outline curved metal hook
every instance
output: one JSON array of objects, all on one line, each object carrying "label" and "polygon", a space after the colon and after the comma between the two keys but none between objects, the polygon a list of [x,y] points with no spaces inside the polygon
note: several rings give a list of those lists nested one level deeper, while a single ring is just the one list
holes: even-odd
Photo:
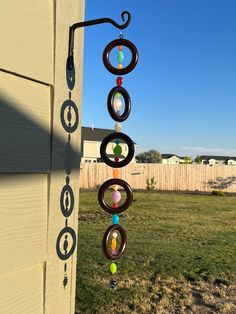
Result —
[{"label": "curved metal hook", "polygon": [[[125,29],[130,23],[132,18],[130,12],[126,11],[121,12],[121,17],[124,23],[125,24],[119,24],[113,20],[109,18],[103,18],[92,20],[76,23],[69,27],[69,46],[68,53],[67,66],[68,70],[72,70],[74,67],[73,53],[74,45],[74,33],[75,29],[82,27],[90,26],[105,23],[109,23],[119,29]],[[127,16],[127,20],[125,23],[125,16]]]},{"label": "curved metal hook", "polygon": [[[132,18],[130,12],[126,11],[123,11],[121,14],[121,15],[123,22],[125,22],[123,25],[121,25],[117,23],[113,20],[109,18],[106,19],[106,22],[108,22],[112,24],[114,26],[120,29],[125,29],[130,23]],[[126,23],[125,21],[125,15],[129,16],[128,17]]]}]

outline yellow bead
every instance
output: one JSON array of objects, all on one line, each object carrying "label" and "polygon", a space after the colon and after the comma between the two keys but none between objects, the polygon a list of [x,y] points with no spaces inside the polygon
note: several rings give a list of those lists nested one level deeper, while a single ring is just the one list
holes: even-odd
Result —
[{"label": "yellow bead", "polygon": [[112,188],[115,192],[116,191],[118,190],[118,185],[113,185]]},{"label": "yellow bead", "polygon": [[122,69],[123,67],[123,66],[120,62],[118,65],[118,69]]},{"label": "yellow bead", "polygon": [[122,123],[116,123],[115,126],[115,131],[117,132],[121,132],[122,127],[121,124]]},{"label": "yellow bead", "polygon": [[[113,276],[117,271],[117,265],[115,263],[111,263],[110,268],[110,270]],[[111,282],[111,286],[113,289],[116,285],[116,282],[113,278]]]},{"label": "yellow bead", "polygon": [[118,100],[121,96],[121,94],[120,93],[116,93],[116,98],[118,98]]}]

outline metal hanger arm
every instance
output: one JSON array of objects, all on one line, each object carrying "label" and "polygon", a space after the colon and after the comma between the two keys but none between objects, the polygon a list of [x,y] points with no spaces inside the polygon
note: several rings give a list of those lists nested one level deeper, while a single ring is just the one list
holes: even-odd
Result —
[{"label": "metal hanger arm", "polygon": [[[126,11],[121,12],[121,17],[124,23],[125,24],[119,24],[113,20],[109,18],[103,18],[86,21],[73,24],[69,29],[69,47],[68,51],[67,68],[71,71],[74,67],[73,53],[74,47],[74,32],[77,28],[91,26],[99,24],[108,23],[112,24],[114,26],[119,29],[124,29],[130,24],[131,20],[131,16],[130,12]],[[125,23],[125,16],[127,16],[127,20]]]},{"label": "metal hanger arm", "polygon": [[[122,29],[124,29],[130,24],[131,20],[131,14],[127,11],[123,11],[121,14],[122,20],[126,23],[122,24],[119,24],[113,20],[109,18],[103,18],[86,21],[73,24],[71,27],[74,30],[81,27],[91,26],[94,25],[106,23],[110,23],[111,24],[117,28]],[[126,14],[128,17],[127,21],[125,22],[125,16]]]}]

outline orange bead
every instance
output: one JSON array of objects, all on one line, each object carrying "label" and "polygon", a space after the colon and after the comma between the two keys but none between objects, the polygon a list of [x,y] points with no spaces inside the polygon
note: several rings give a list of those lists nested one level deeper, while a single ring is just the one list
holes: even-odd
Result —
[{"label": "orange bead", "polygon": [[118,46],[118,50],[120,50],[120,52],[123,48],[123,46]]},{"label": "orange bead", "polygon": [[114,169],[113,172],[113,178],[119,178],[119,170],[118,169]]},{"label": "orange bead", "polygon": [[112,240],[112,247],[111,245],[112,251],[116,250],[116,240],[114,237]]},{"label": "orange bead", "polygon": [[122,69],[123,67],[123,65],[119,63],[118,65],[118,69]]}]

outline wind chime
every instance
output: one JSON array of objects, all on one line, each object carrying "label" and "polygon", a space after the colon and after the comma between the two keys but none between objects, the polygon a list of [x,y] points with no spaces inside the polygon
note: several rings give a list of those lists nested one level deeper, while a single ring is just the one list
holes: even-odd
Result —
[{"label": "wind chime", "polygon": [[[128,40],[123,38],[123,34],[120,34],[119,38],[109,43],[104,50],[103,55],[103,63],[108,71],[117,76],[116,81],[116,86],[111,89],[107,99],[107,109],[112,119],[117,122],[115,125],[115,132],[110,134],[104,138],[100,147],[100,152],[102,160],[109,166],[113,168],[113,178],[103,183],[100,188],[98,194],[98,200],[101,207],[106,211],[112,215],[112,224],[105,232],[102,243],[103,252],[108,260],[112,261],[110,265],[110,272],[112,273],[113,277],[110,282],[110,287],[115,288],[117,284],[114,276],[117,271],[117,265],[113,262],[119,259],[123,254],[126,247],[127,237],[126,231],[119,223],[119,214],[128,209],[132,202],[133,198],[132,190],[128,183],[120,178],[119,168],[126,166],[134,158],[134,144],[130,137],[121,132],[121,122],[125,121],[129,116],[131,108],[131,99],[126,89],[122,87],[123,81],[122,75],[126,75],[134,69],[138,61],[138,51],[134,44]],[[132,54],[132,59],[128,66],[123,67],[124,54],[123,49],[125,47],[129,48]],[[109,59],[110,53],[113,48],[117,48],[117,59],[118,65],[114,68]],[[110,188],[112,189],[112,196],[113,204],[111,207],[105,199],[105,192]],[[107,150],[108,144],[113,141],[115,144],[113,148],[114,160],[112,160],[108,157]],[[118,187],[121,187],[126,192],[126,199],[120,206],[121,194]],[[128,153],[127,155],[123,160],[122,151],[123,142],[128,145]],[[117,246],[117,242],[118,232],[121,238],[119,248]],[[121,98],[123,95],[124,103],[123,113],[121,113],[123,104]],[[111,246],[110,243],[110,237],[111,239]]]},{"label": "wind chime", "polygon": [[[110,134],[103,139],[100,148],[101,157],[104,162],[113,169],[112,174],[113,178],[108,180],[101,185],[98,194],[98,200],[101,207],[107,212],[112,215],[112,223],[105,232],[103,237],[102,244],[103,252],[107,259],[111,261],[110,270],[113,276],[110,282],[110,287],[115,288],[117,284],[114,276],[117,271],[117,266],[114,261],[118,260],[123,254],[125,250],[127,241],[127,235],[125,230],[119,223],[120,218],[119,214],[127,210],[132,203],[133,197],[132,190],[128,183],[120,178],[119,168],[124,167],[133,159],[135,151],[133,142],[129,136],[121,132],[121,123],[128,118],[131,110],[131,100],[127,91],[123,86],[123,76],[131,72],[135,67],[138,61],[138,52],[136,46],[130,41],[124,38],[121,32],[119,38],[112,41],[105,47],[103,54],[103,61],[104,65],[109,72],[117,76],[116,81],[116,86],[110,90],[107,100],[107,109],[112,119],[117,122],[115,125],[115,132]],[[123,25],[118,24],[110,18],[103,18],[74,24],[70,27],[69,46],[69,52],[67,62],[67,67],[69,71],[74,71],[73,49],[74,45],[74,30],[80,27],[89,26],[104,23],[110,23],[119,29],[124,29],[131,23],[131,15],[127,10],[121,13],[122,20],[125,21],[125,16],[129,17]],[[130,63],[127,66],[123,67],[124,55],[124,47],[128,48],[132,55]],[[113,48],[117,48],[117,67],[113,66],[110,61],[110,54]],[[105,198],[105,192],[112,190],[112,199],[113,205],[109,205]],[[107,151],[110,143],[114,143],[113,151],[114,155],[113,159],[109,158]],[[125,191],[126,195],[125,201],[121,204],[121,189]],[[125,143],[128,147],[128,154],[123,158],[123,149]],[[120,234],[120,243],[119,247],[117,246],[118,240],[118,234]],[[124,104],[123,113],[121,111]],[[124,103],[121,101],[123,96]]]}]

